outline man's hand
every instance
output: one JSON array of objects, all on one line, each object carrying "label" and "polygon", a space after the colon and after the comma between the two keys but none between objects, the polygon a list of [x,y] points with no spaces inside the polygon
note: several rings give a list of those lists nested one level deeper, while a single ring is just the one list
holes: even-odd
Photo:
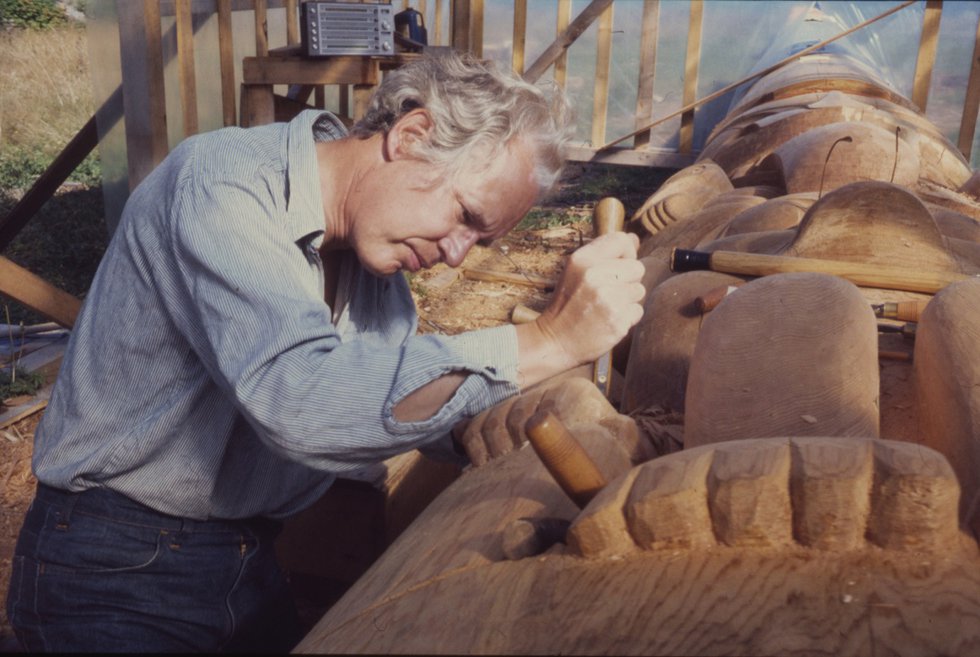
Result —
[{"label": "man's hand", "polygon": [[637,260],[638,239],[635,234],[613,233],[597,238],[571,255],[560,279],[550,306],[533,322],[518,326],[521,384],[526,387],[566,370],[594,360],[614,347],[641,318],[645,290],[641,282],[645,267]]}]

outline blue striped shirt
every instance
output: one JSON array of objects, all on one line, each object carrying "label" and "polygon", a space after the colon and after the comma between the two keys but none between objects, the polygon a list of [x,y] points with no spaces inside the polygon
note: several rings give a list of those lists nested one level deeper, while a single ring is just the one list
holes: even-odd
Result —
[{"label": "blue striped shirt", "polygon": [[[53,393],[35,438],[34,468],[39,481],[69,491],[105,486],[164,513],[193,518],[285,517],[311,504],[330,486],[336,473],[357,469],[444,438],[455,423],[517,392],[517,348],[514,327],[504,326],[451,336],[416,335],[416,311],[403,275],[378,278],[363,269],[352,251],[331,252],[341,259],[338,295],[333,308],[324,303],[324,274],[318,251],[325,227],[314,139],[338,138],[346,133],[333,115],[307,110],[291,122],[248,129],[228,128],[186,139],[134,190],[93,282],[72,334]],[[400,423],[393,418],[393,406],[415,389],[450,371],[471,372],[449,402],[427,421]]]}]

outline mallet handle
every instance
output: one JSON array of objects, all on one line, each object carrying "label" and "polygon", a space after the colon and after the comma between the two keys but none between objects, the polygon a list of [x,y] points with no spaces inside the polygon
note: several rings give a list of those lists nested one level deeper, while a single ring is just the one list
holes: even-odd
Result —
[{"label": "mallet handle", "polygon": [[846,279],[859,286],[934,294],[948,285],[972,277],[957,273],[914,270],[903,267],[828,260],[725,251],[705,252],[673,249],[670,265],[673,271],[678,272],[708,269],[714,271],[750,276],[762,276],[780,273],[797,272],[827,273]]},{"label": "mallet handle", "polygon": [[580,508],[584,508],[588,503],[607,483],[604,477],[588,454],[558,418],[550,410],[539,410],[526,422],[525,429],[529,441],[548,471],[563,490]]}]

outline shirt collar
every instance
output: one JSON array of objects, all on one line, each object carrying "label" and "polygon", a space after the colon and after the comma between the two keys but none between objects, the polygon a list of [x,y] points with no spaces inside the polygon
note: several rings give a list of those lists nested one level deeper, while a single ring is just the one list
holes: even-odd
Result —
[{"label": "shirt collar", "polygon": [[315,142],[343,138],[349,133],[336,115],[320,110],[304,110],[288,123],[285,147],[286,153],[288,189],[287,202],[287,214],[294,231],[292,236],[295,242],[315,236],[319,240],[325,231],[325,221],[320,184],[320,175],[315,146]]}]

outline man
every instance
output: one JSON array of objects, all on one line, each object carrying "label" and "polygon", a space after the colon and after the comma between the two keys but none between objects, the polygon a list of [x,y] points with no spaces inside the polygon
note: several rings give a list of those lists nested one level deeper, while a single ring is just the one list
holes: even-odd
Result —
[{"label": "man", "polygon": [[444,263],[457,267],[475,242],[489,242],[507,233],[557,178],[569,129],[565,102],[473,58],[428,57],[389,75],[350,136],[330,113],[307,111],[288,124],[218,131],[186,140],[133,192],[76,324],[52,398],[36,436],[34,469],[40,483],[18,543],[8,603],[12,623],[27,650],[286,650],[296,641],[295,617],[271,548],[280,521],[321,497],[337,474],[416,448],[438,449],[454,425],[528,386],[606,353],[640,319],[643,292],[634,236],[619,235],[597,240],[572,256],[552,304],[535,323],[446,336],[416,336],[415,310],[402,273]]}]

